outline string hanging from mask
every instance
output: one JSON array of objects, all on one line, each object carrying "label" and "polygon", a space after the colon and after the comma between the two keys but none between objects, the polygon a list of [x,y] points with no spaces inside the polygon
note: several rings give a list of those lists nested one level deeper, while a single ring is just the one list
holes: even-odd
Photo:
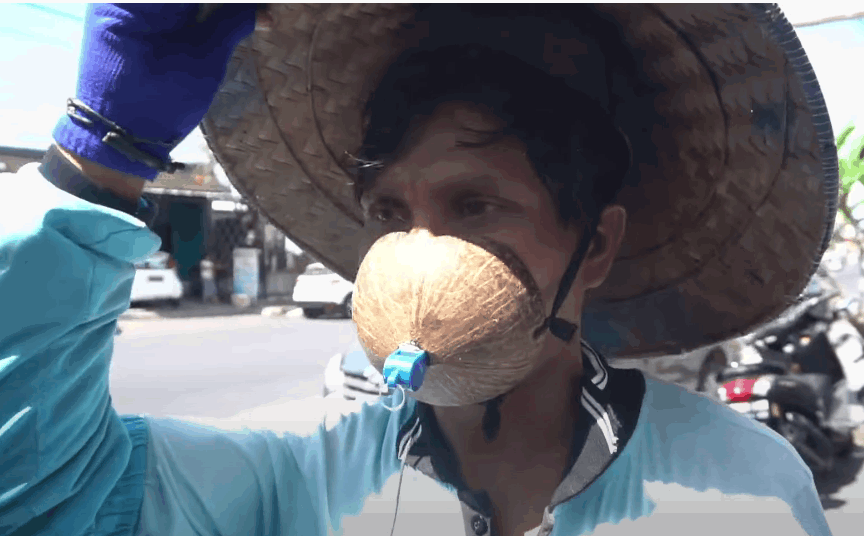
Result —
[{"label": "string hanging from mask", "polygon": [[380,402],[383,407],[389,411],[394,413],[400,410],[405,405],[407,400],[407,396],[405,388],[398,384],[395,389],[382,389],[380,395],[388,395],[398,391],[401,395],[401,400],[399,404],[394,407],[388,406],[383,400]]}]

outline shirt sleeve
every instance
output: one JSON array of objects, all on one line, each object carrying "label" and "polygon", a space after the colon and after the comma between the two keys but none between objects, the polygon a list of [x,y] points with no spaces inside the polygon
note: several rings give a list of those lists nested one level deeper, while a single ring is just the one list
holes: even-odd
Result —
[{"label": "shirt sleeve", "polygon": [[48,533],[82,535],[125,468],[131,448],[129,436],[109,400],[108,371],[117,317],[128,307],[134,272],[133,262],[157,250],[161,241],[138,220],[118,211],[91,204],[59,190],[41,176],[37,164],[26,165],[16,173],[0,174],[4,192],[0,197],[0,533],[8,533],[53,509],[43,528]]},{"label": "shirt sleeve", "polygon": [[0,476],[0,533],[89,535],[102,504],[136,500],[141,504],[139,534],[170,536],[326,534],[329,527],[339,528],[341,517],[359,512],[368,494],[379,491],[387,477],[398,471],[396,445],[399,429],[415,408],[411,401],[394,413],[379,405],[358,407],[346,401],[325,399],[290,403],[267,423],[222,422],[220,427],[171,419],[149,419],[143,494],[116,485],[129,464],[132,447],[128,432],[111,404],[108,381],[116,320],[128,308],[136,262],[157,251],[161,241],[138,220],[121,212],[85,202],[56,188],[31,163],[14,174],[0,174],[8,195],[0,196]]},{"label": "shirt sleeve", "polygon": [[770,501],[778,499],[784,503],[807,536],[830,536],[831,532],[810,470],[789,442],[770,428],[718,402],[676,386],[649,379],[644,405],[646,410],[638,440],[641,447],[636,455],[642,480],[658,490],[669,484],[678,488],[663,498],[675,502],[690,498],[739,502]]},{"label": "shirt sleeve", "polygon": [[150,419],[151,439],[145,483],[145,494],[138,535],[178,536],[197,534],[233,536],[301,534],[311,536],[322,536],[340,529],[342,516],[359,514],[368,495],[380,492],[387,478],[399,470],[396,446],[398,432],[413,410],[412,402],[393,414],[381,405],[359,404],[337,399],[312,399],[289,402],[271,410],[272,416],[266,421],[249,422],[243,419],[233,421],[201,419],[195,423],[169,419]]}]

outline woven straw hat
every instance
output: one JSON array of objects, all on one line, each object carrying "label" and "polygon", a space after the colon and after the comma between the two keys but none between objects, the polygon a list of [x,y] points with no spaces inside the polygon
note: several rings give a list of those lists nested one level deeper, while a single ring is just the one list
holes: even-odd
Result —
[{"label": "woven straw hat", "polygon": [[[812,275],[828,243],[835,216],[838,178],[835,142],[819,86],[795,33],[776,5],[689,4],[639,5],[601,5],[587,7],[619,29],[621,42],[632,51],[647,84],[657,91],[626,96],[612,114],[635,146],[651,157],[635,159],[638,181],[621,192],[619,200],[628,210],[628,233],[606,284],[591,295],[583,318],[584,336],[601,350],[619,358],[680,353],[737,336],[773,318],[794,301]],[[353,280],[361,259],[362,218],[354,199],[347,155],[357,154],[362,141],[365,103],[390,64],[402,52],[426,39],[458,32],[451,23],[424,24],[412,5],[321,5],[279,4],[271,7],[274,25],[270,30],[259,29],[235,51],[226,79],[202,126],[210,147],[236,187],[291,239],[346,278]],[[493,26],[503,49],[517,42],[523,58],[557,76],[570,77],[568,45],[549,48],[549,43],[568,43],[568,26],[550,21],[535,26],[520,19],[499,19]]]}]

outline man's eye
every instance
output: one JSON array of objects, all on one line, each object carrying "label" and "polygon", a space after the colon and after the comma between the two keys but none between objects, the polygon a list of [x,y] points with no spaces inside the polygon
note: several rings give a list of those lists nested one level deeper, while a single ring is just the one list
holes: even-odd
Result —
[{"label": "man's eye", "polygon": [[395,213],[392,209],[388,208],[384,208],[373,212],[373,218],[378,221],[385,223],[391,221],[395,218]]},{"label": "man's eye", "polygon": [[460,215],[468,217],[484,215],[497,209],[498,205],[487,201],[476,199],[463,200],[458,205],[458,210]]},{"label": "man's eye", "polygon": [[406,219],[402,211],[388,204],[389,205],[381,205],[373,207],[369,210],[369,218],[381,224],[398,223],[404,223]]}]

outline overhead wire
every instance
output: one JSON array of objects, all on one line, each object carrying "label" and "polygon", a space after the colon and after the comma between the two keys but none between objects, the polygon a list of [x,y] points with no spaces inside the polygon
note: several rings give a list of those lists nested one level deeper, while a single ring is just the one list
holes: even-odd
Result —
[{"label": "overhead wire", "polygon": [[83,18],[61,10],[41,4],[31,3],[24,3],[19,5],[22,5],[34,9],[57,16],[65,18],[72,21],[79,22],[83,22]]},{"label": "overhead wire", "polygon": [[[41,44],[58,45],[67,50],[71,51],[75,50],[74,43],[57,35],[56,32],[49,32],[44,22],[41,24],[20,24],[16,27],[8,26],[0,26],[0,34],[11,35],[25,38],[31,40],[40,42]],[[61,24],[68,25],[68,21],[78,23],[79,28],[83,23],[83,18],[56,8],[34,3],[22,3],[16,5],[36,10],[48,15],[65,19]]]}]

